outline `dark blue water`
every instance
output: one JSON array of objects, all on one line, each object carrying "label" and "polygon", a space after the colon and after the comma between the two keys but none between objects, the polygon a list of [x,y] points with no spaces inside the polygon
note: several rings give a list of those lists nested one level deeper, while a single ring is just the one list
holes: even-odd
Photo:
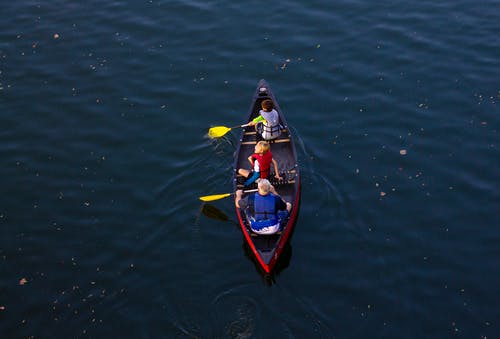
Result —
[{"label": "dark blue water", "polygon": [[[500,272],[499,186],[500,10],[498,1],[319,1],[285,2],[171,1],[113,2],[21,1],[2,4],[0,27],[0,169],[0,337],[248,338],[499,338]],[[302,171],[302,202],[288,260],[269,283],[245,254],[231,199],[210,203],[209,214],[197,197],[230,191],[232,164],[238,133],[232,132],[222,139],[210,140],[206,135],[209,126],[242,124],[258,81],[263,77],[270,83],[293,131]]]}]

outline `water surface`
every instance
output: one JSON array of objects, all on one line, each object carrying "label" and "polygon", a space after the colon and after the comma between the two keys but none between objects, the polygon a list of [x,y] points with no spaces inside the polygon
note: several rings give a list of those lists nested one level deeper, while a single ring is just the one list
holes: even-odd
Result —
[{"label": "water surface", "polygon": [[[498,336],[499,275],[499,144],[500,14],[497,1],[393,2],[319,1],[278,3],[254,1],[243,3],[193,1],[35,2],[3,3],[3,19],[0,24],[0,172],[2,191],[0,206],[0,330],[4,337],[59,337],[336,338],[478,338]],[[246,255],[231,199],[211,203],[209,214],[197,197],[230,191],[233,159],[238,133],[214,141],[205,136],[209,126],[242,124],[258,81],[264,77],[271,85],[294,133],[302,174],[302,203],[287,262],[269,284]]]}]

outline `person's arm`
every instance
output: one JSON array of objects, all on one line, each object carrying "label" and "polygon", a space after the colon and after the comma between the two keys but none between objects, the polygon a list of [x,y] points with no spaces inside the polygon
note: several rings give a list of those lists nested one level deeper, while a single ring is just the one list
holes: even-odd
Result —
[{"label": "person's arm", "polygon": [[288,203],[287,203],[279,196],[275,196],[275,206],[276,210],[280,210],[283,211],[288,209]]},{"label": "person's arm", "polygon": [[249,200],[251,200],[253,196],[253,195],[248,196],[244,198],[242,197],[243,195],[243,191],[241,190],[237,190],[235,193],[235,203],[236,207],[241,209],[245,209],[249,207],[249,205],[253,204],[253,202]]},{"label": "person's arm", "polygon": [[242,200],[242,196],[243,192],[242,190],[237,190],[235,194],[235,203],[236,207],[240,208],[240,201]]},{"label": "person's arm", "polygon": [[252,125],[254,125],[260,122],[265,121],[265,119],[261,116],[263,115],[259,115],[259,116],[255,118],[251,121]]},{"label": "person's arm", "polygon": [[277,201],[276,202],[276,206],[278,210],[287,210],[289,213],[291,210],[292,204],[283,200],[279,194],[277,192],[274,187],[274,186],[271,185],[270,192],[274,195],[275,195]]},{"label": "person's arm", "polygon": [[276,179],[281,180],[282,178],[279,174],[277,162],[272,157],[272,162],[274,167],[275,177]]},{"label": "person's arm", "polygon": [[270,194],[271,193],[282,200],[280,196],[273,185],[271,185],[270,188],[269,192],[270,190]]},{"label": "person's arm", "polygon": [[248,157],[248,161],[249,161],[252,167],[253,170],[254,164],[253,153],[252,155]]}]

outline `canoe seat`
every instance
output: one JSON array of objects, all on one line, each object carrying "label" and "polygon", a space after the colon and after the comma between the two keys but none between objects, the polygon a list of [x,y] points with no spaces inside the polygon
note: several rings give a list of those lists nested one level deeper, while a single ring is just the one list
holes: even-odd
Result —
[{"label": "canoe seat", "polygon": [[[282,139],[277,138],[279,139],[277,139],[267,141],[271,144],[278,143],[284,143],[292,141],[288,138]],[[254,145],[258,142],[254,141],[246,141],[241,143],[243,145]]]},{"label": "canoe seat", "polygon": [[284,139],[276,139],[270,142],[271,143],[281,143],[288,142],[292,141],[288,138]]}]

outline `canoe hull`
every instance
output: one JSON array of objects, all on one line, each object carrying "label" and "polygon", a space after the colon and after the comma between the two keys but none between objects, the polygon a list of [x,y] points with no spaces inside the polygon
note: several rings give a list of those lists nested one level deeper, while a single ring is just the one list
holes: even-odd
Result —
[{"label": "canoe hull", "polygon": [[[258,235],[252,232],[250,227],[249,218],[245,210],[236,207],[236,212],[243,235],[248,246],[262,270],[267,274],[271,273],[276,266],[284,249],[292,234],[298,214],[300,201],[300,175],[295,146],[286,120],[273,93],[265,80],[261,80],[257,86],[247,118],[248,122],[259,115],[260,103],[266,99],[272,99],[276,110],[279,114],[282,127],[282,132],[279,138],[271,142],[271,150],[274,158],[278,163],[280,174],[285,180],[278,181],[272,172],[269,179],[283,199],[288,202],[292,203],[292,209],[288,217],[281,220],[281,230],[277,234],[269,235]],[[238,168],[251,168],[247,158],[254,152],[254,147],[257,141],[257,137],[254,126],[243,128],[238,142],[233,170],[233,184],[235,190],[254,188],[255,184],[250,187],[243,187],[243,179],[237,174]]]}]

